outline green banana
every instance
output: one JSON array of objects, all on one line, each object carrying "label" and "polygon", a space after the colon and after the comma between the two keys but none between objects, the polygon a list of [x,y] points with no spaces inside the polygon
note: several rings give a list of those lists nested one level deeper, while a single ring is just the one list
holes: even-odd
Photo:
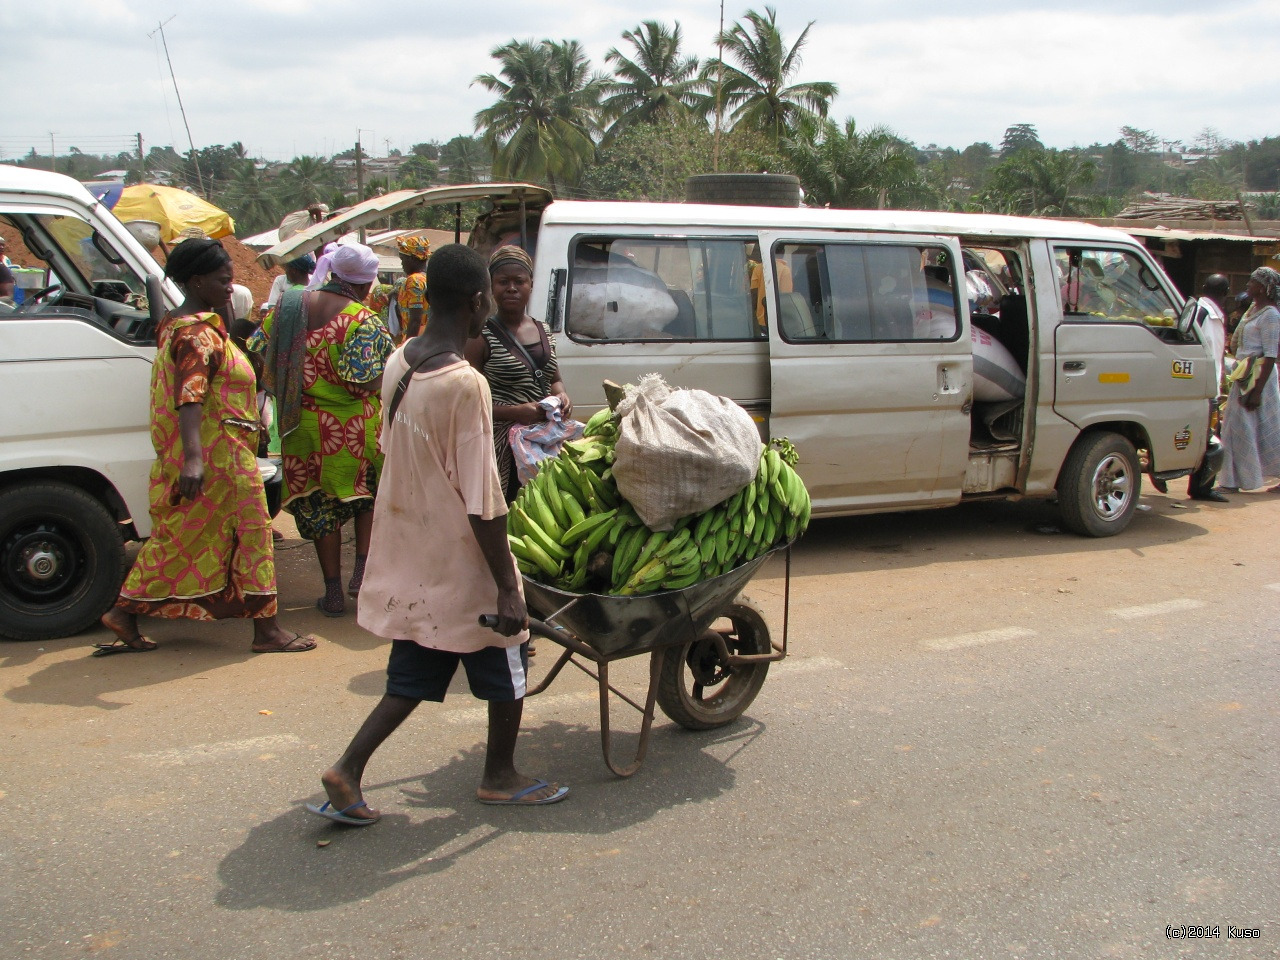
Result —
[{"label": "green banana", "polygon": [[536,544],[551,557],[556,560],[561,561],[569,558],[569,552],[559,545],[558,539],[553,537],[530,517],[526,514],[524,519],[526,532],[525,537]]},{"label": "green banana", "polygon": [[558,492],[566,514],[568,522],[566,532],[578,523],[583,521],[586,517],[582,507],[573,493],[565,487],[561,487]]},{"label": "green banana", "polygon": [[561,569],[561,564],[554,559],[539,543],[534,536],[528,535],[524,539],[525,550],[530,560],[546,575],[553,578],[559,576]]},{"label": "green banana", "polygon": [[603,513],[594,513],[579,520],[566,531],[560,542],[567,547],[572,545],[584,539],[595,530],[612,522],[616,516],[616,511],[611,510]]}]

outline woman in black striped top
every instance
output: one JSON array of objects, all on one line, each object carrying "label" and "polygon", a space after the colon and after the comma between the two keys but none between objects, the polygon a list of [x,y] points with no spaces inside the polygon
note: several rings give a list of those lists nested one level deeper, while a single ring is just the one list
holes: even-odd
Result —
[{"label": "woman in black striped top", "polygon": [[481,336],[467,343],[467,360],[486,376],[492,394],[495,450],[499,470],[508,502],[514,499],[519,486],[508,437],[512,424],[533,424],[546,420],[546,412],[538,402],[551,394],[560,397],[564,419],[571,417],[572,406],[558,371],[554,341],[545,325],[529,316],[526,311],[532,290],[532,261],[527,252],[513,244],[496,248],[488,262],[497,314],[486,323]]}]

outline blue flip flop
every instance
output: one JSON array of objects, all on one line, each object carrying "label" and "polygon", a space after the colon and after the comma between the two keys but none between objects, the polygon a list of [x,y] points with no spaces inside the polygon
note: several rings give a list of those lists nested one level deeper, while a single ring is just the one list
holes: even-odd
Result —
[{"label": "blue flip flop", "polygon": [[330,800],[319,806],[312,804],[306,804],[307,811],[337,823],[354,826],[367,826],[377,822],[381,817],[364,818],[349,816],[350,812],[363,807],[368,808],[367,803],[362,800],[340,811],[333,807]]},{"label": "blue flip flop", "polygon": [[523,799],[529,795],[550,786],[547,781],[539,779],[529,786],[518,791],[506,799],[491,799],[477,798],[482,803],[490,805],[515,805],[519,806],[536,805],[544,805],[558,802],[564,799],[569,793],[569,786],[560,786],[556,792],[546,797],[537,799]]}]

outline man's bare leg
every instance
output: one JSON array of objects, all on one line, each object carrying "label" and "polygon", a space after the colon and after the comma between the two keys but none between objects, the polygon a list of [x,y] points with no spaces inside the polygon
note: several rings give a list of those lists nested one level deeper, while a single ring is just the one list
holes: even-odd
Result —
[{"label": "man's bare leg", "polygon": [[[489,701],[489,719],[486,758],[483,779],[476,796],[483,800],[503,800],[539,781],[518,772],[514,765],[514,753],[522,716],[523,702],[523,698],[513,701]],[[553,795],[558,791],[558,784],[551,784],[529,794],[523,799],[531,802]]]},{"label": "man's bare leg", "polygon": [[[322,783],[333,807],[338,810],[347,810],[363,800],[361,782],[366,764],[376,750],[409,716],[418,705],[419,700],[387,693],[366,719],[338,762],[322,775]],[[352,811],[347,815],[360,819],[377,819],[379,812],[366,806]]]}]

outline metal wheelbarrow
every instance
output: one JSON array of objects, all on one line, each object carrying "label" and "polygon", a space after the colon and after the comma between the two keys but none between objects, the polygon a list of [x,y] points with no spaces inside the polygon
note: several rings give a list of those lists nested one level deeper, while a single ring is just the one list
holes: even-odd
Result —
[{"label": "metal wheelbarrow", "polygon": [[[766,679],[769,664],[786,657],[790,578],[790,544],[784,544],[723,574],[682,589],[632,596],[569,593],[524,577],[523,583],[530,616],[530,632],[565,647],[543,680],[525,694],[532,697],[546,690],[569,663],[598,681],[602,748],[606,765],[619,777],[629,777],[638,770],[646,755],[656,703],[672,721],[690,730],[714,729],[734,721],[752,703]],[[763,614],[754,603],[739,593],[772,553],[786,550],[783,643],[773,644]],[[642,721],[635,757],[628,763],[617,763],[612,756],[610,726],[610,693],[641,713]],[[643,706],[613,687],[609,679],[610,662],[646,653],[650,654],[649,683]],[[496,625],[496,617],[484,617],[482,623]]]}]

